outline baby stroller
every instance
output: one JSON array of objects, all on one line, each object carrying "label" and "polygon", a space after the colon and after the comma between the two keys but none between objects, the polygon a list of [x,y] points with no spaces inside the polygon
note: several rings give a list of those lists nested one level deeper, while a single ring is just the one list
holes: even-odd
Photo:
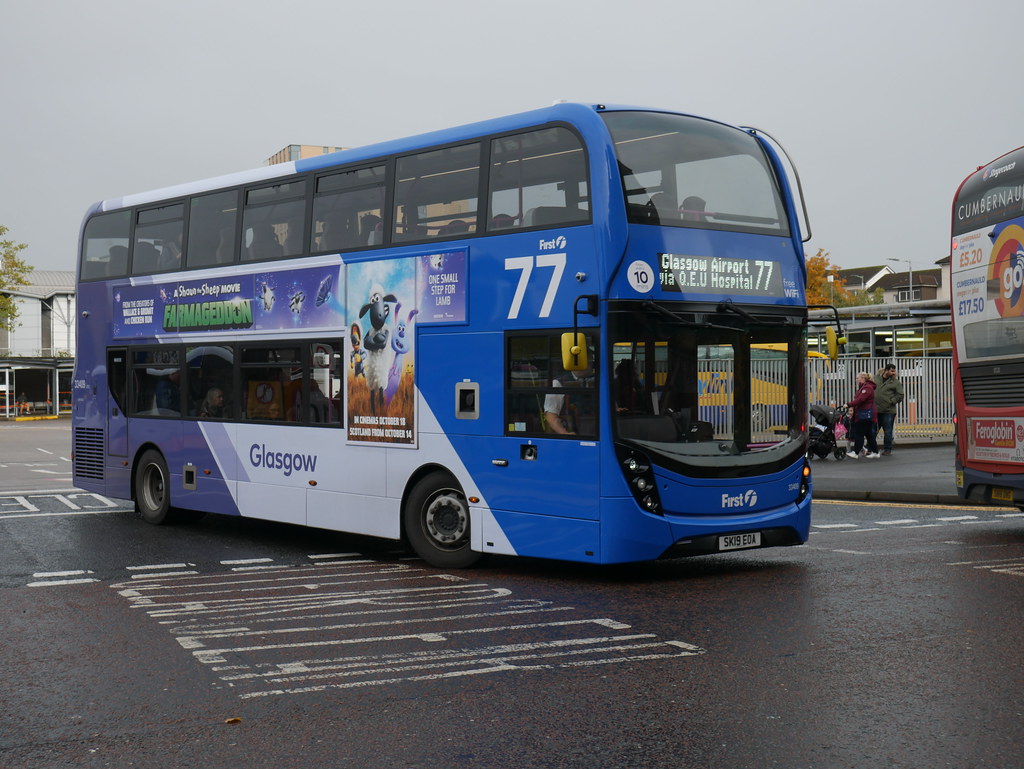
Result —
[{"label": "baby stroller", "polygon": [[844,459],[846,455],[846,447],[838,444],[839,440],[845,440],[847,430],[843,422],[843,410],[835,409],[819,404],[815,404],[810,407],[810,414],[813,420],[809,427],[809,438],[807,456],[813,458],[825,459],[830,453],[838,460]]}]

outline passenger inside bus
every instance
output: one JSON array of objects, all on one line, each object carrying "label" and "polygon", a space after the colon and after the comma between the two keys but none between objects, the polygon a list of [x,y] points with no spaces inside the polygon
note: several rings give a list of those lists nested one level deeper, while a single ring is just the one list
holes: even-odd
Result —
[{"label": "passenger inside bus", "polygon": [[707,217],[706,208],[706,201],[702,198],[698,196],[690,196],[685,198],[680,208],[680,214],[683,221],[706,221]]},{"label": "passenger inside bus", "polygon": [[276,233],[272,225],[268,223],[262,223],[251,227],[251,242],[248,248],[249,258],[253,260],[260,260],[283,256],[284,250],[279,241]]},{"label": "passenger inside bus", "polygon": [[171,238],[164,241],[161,248],[157,266],[157,270],[162,271],[180,269],[181,265],[181,258],[182,254],[180,241],[175,238]]},{"label": "passenger inside bus", "polygon": [[198,412],[199,418],[221,418],[224,414],[224,394],[222,389],[218,387],[211,387],[204,398],[199,407]]}]

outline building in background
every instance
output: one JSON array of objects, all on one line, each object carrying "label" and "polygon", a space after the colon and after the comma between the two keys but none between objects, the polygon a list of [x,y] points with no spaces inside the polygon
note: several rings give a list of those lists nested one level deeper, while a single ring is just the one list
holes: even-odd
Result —
[{"label": "building in background", "polygon": [[28,275],[30,284],[5,292],[16,299],[19,314],[12,332],[0,328],[0,418],[13,418],[21,416],[53,416],[71,411],[71,386],[75,349],[75,273],[71,271],[53,271],[35,270]]},{"label": "building in background", "polygon": [[[935,268],[894,273],[889,267],[856,268],[839,272],[847,280],[846,289],[857,291],[861,286],[868,291],[879,289],[883,291],[882,303],[838,308],[842,324],[848,342],[840,356],[865,358],[932,357],[950,358],[952,354],[952,337],[950,307],[950,256],[935,261]],[[810,350],[825,351],[825,328],[832,316],[830,311],[812,310],[809,314],[810,319],[808,345]]]},{"label": "building in background", "polygon": [[306,145],[292,144],[287,146],[267,159],[263,165],[271,165],[303,159],[344,150],[347,148],[315,145]]}]

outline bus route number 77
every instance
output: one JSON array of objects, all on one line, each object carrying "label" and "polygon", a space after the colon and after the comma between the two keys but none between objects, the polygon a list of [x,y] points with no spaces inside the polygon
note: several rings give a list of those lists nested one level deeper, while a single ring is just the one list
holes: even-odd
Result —
[{"label": "bus route number 77", "polygon": [[553,267],[538,317],[549,317],[566,264],[566,253],[548,253],[535,256],[511,257],[505,259],[505,270],[520,270],[519,278],[507,318],[511,320],[518,318],[534,267]]}]

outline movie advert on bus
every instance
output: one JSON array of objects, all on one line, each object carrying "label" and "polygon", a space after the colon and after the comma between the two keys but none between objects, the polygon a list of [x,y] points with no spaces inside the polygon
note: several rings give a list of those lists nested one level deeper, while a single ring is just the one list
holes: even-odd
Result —
[{"label": "movie advert on bus", "polygon": [[969,418],[967,419],[968,439],[968,459],[972,460],[1017,463],[1024,462],[1024,418],[1005,417],[991,418]]},{"label": "movie advert on bus", "polygon": [[342,265],[335,264],[320,267],[226,276],[196,280],[126,286],[114,289],[113,336],[118,339],[227,331],[337,330],[344,322]]},{"label": "movie advert on bus", "polygon": [[347,400],[348,438],[351,442],[415,446],[417,442],[415,404],[415,324],[459,323],[467,321],[467,250],[458,250],[394,260],[350,264],[347,271],[348,307],[346,354],[348,362]]},{"label": "movie advert on bus", "polygon": [[1024,351],[1024,225],[1024,218],[1007,225],[965,233],[954,238],[951,245],[952,283],[951,310],[954,314],[959,356],[962,361],[1021,355]]}]

